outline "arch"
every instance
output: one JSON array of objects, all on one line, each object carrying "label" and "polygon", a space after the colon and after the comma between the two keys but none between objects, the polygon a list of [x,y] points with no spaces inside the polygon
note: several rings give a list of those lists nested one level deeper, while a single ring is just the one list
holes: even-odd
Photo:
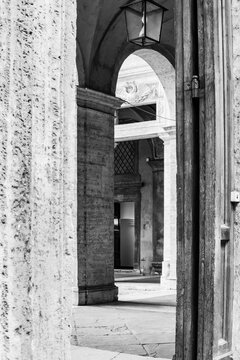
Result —
[{"label": "arch", "polygon": [[152,67],[156,74],[158,73],[158,69],[149,61],[151,59],[145,57],[144,55],[141,55],[141,53],[146,52],[150,52],[151,54],[156,53],[156,56],[160,55],[165,58],[165,60],[169,62],[169,64],[171,64],[174,70],[175,64],[175,58],[174,54],[175,50],[173,47],[169,46],[166,44],[157,44],[149,46],[145,48],[140,49],[139,46],[130,43],[125,46],[125,47],[119,56],[116,62],[115,63],[114,69],[112,74],[111,89],[111,94],[114,94],[115,92],[117,80],[118,75],[121,67],[124,62],[131,54],[135,54],[141,57]]},{"label": "arch", "polygon": [[[88,72],[91,76],[87,80],[87,87],[108,94],[114,95],[115,89],[111,79],[115,79],[115,83],[116,85],[117,75],[119,70],[124,60],[132,53],[140,49],[138,46],[127,42],[127,36],[123,12],[118,11],[112,22],[108,26],[107,31],[104,31],[101,38],[97,31],[96,32],[98,39],[95,43],[95,51],[92,51],[91,57],[90,68]],[[148,48],[152,49],[166,57],[173,66],[175,62],[175,56],[174,41],[172,31],[171,31],[173,19],[173,14],[171,9],[169,17],[164,24],[163,29],[161,44],[154,44]]]},{"label": "arch", "polygon": [[156,46],[152,48],[145,48],[136,50],[136,51],[132,48],[133,52],[129,54],[127,53],[121,57],[120,61],[116,65],[114,71],[113,78],[112,76],[111,93],[115,94],[116,85],[119,72],[122,65],[125,60],[132,54],[136,55],[144,60],[153,70],[159,79],[166,95],[168,102],[170,111],[169,115],[171,119],[175,119],[176,111],[175,85],[175,69],[173,63],[164,55],[164,51],[159,51]]},{"label": "arch", "polygon": [[171,62],[163,55],[153,50],[146,49],[142,49],[135,52],[135,55],[139,56],[149,64],[154,71],[158,77],[162,85],[169,103],[170,114],[170,118],[175,118],[176,111],[175,98],[175,70]]}]

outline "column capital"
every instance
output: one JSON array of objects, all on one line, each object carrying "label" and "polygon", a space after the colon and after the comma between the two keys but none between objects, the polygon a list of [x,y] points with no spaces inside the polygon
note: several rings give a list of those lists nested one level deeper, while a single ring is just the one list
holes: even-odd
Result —
[{"label": "column capital", "polygon": [[165,126],[164,128],[165,134],[162,136],[161,137],[164,142],[166,141],[170,141],[171,140],[176,139],[176,125],[172,125],[174,126]]},{"label": "column capital", "polygon": [[87,88],[83,88],[77,87],[77,105],[84,108],[87,108],[101,112],[113,115],[115,110],[120,107],[123,102],[123,101],[118,98],[93,90]]}]

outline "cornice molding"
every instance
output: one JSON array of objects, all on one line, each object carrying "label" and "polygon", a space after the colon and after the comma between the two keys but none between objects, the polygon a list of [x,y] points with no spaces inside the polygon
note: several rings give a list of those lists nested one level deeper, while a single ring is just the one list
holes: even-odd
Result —
[{"label": "cornice molding", "polygon": [[99,92],[87,88],[83,88],[77,87],[77,105],[83,108],[91,109],[97,111],[113,115],[115,110],[120,107],[123,102],[123,101],[118,98]]}]

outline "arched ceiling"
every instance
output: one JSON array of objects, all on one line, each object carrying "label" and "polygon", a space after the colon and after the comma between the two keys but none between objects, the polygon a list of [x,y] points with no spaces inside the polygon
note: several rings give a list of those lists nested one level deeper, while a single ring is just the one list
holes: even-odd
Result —
[{"label": "arched ceiling", "polygon": [[[119,69],[122,63],[127,56],[140,48],[132,44],[127,43],[127,36],[123,11],[120,7],[130,2],[125,0],[78,0],[77,19],[77,65],[79,77],[79,85],[88,88],[110,94],[113,92],[111,86],[113,77],[116,76],[116,69]],[[168,58],[173,65],[174,61],[174,9],[173,11],[174,0],[155,0],[168,9],[165,15],[161,39],[161,43],[152,47],[160,52]]]}]

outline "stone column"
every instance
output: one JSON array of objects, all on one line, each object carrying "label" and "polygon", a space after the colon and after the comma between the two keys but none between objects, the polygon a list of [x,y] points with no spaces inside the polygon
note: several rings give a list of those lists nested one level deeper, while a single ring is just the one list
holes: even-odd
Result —
[{"label": "stone column", "polygon": [[118,99],[95,91],[79,88],[77,97],[78,105],[78,281],[79,305],[83,305],[107,302],[109,302],[117,299],[117,289],[114,284],[114,110],[122,104]]},{"label": "stone column", "polygon": [[162,272],[161,283],[162,288],[171,289],[176,289],[176,216],[177,218],[176,197],[176,137],[175,126],[164,138],[164,208],[164,248]]},{"label": "stone column", "polygon": [[163,259],[164,237],[164,158],[160,159],[146,159],[149,165],[152,169],[153,180],[152,184],[153,192],[152,190],[153,202],[153,220],[152,224],[153,228],[153,236],[152,240],[153,244],[153,260],[152,265],[155,270],[161,272],[162,263]]},{"label": "stone column", "polygon": [[1,293],[0,302],[1,313],[0,324],[0,359],[5,360],[35,360],[70,359],[71,288],[72,267],[71,254],[72,242],[76,241],[75,230],[75,158],[76,142],[75,89],[75,39],[76,5],[75,0],[50,1],[52,2],[4,0],[1,2],[0,31],[1,54],[0,59],[0,289]]}]

